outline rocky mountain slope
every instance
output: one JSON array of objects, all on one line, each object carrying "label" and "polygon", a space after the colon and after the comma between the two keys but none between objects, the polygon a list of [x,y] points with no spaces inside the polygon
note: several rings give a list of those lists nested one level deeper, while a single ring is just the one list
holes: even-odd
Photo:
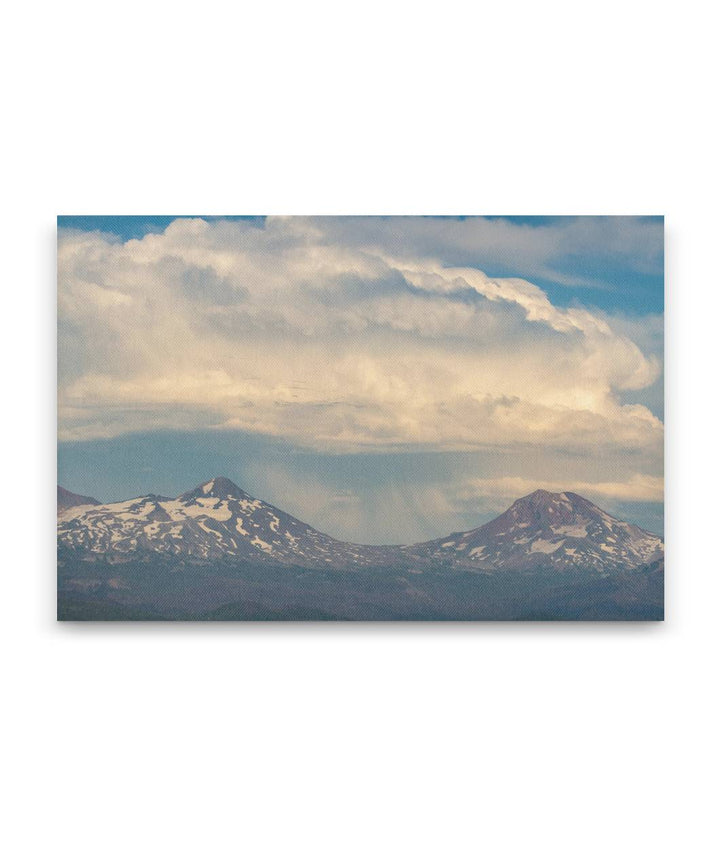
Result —
[{"label": "rocky mountain slope", "polygon": [[93,506],[100,505],[99,501],[91,497],[79,495],[71,492],[58,485],[57,488],[57,503],[58,513],[69,508],[83,506]]}]

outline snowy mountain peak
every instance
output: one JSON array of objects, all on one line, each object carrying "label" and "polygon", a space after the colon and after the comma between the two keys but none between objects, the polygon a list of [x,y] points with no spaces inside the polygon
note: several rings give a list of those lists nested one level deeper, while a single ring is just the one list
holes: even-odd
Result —
[{"label": "snowy mountain peak", "polygon": [[248,559],[320,567],[380,564],[389,557],[383,548],[358,546],[337,541],[264,501],[255,499],[225,477],[217,476],[174,499],[151,494],[122,502],[66,510],[58,516],[58,543],[71,554],[120,561],[156,554],[207,561]]},{"label": "snowy mountain peak", "polygon": [[588,500],[577,494],[570,492],[553,493],[545,490],[538,490],[515,501],[506,512],[496,520],[501,521],[507,516],[512,520],[523,521],[539,521],[543,523],[563,522],[568,523],[580,517],[584,517],[588,515],[603,517],[608,515]]},{"label": "snowy mountain peak", "polygon": [[122,502],[100,505],[83,496],[89,502],[58,510],[58,545],[70,556],[114,562],[160,554],[202,561],[249,560],[315,567],[388,566],[419,562],[419,568],[438,563],[484,571],[515,571],[584,569],[602,572],[623,571],[647,565],[663,557],[662,538],[613,517],[586,499],[572,492],[552,493],[541,489],[516,501],[502,514],[482,527],[425,543],[402,547],[372,547],[340,542],[262,500],[253,498],[224,476],[216,476],[174,499],[151,494]]},{"label": "snowy mountain peak", "polygon": [[555,501],[563,501],[567,499],[567,494],[563,493],[555,493],[542,489],[537,489],[530,494],[517,500],[514,504],[529,502],[541,502],[546,500]]},{"label": "snowy mountain peak", "polygon": [[488,523],[474,530],[459,533],[421,545],[426,555],[451,557],[455,561],[470,561],[481,569],[493,570],[503,568],[526,570],[542,566],[561,570],[580,566],[602,570],[637,567],[655,560],[663,555],[663,539],[633,525],[616,519],[582,496],[568,491],[560,493],[538,490],[513,503],[507,511]]},{"label": "snowy mountain peak", "polygon": [[570,491],[558,492],[552,492],[542,489],[538,489],[532,493],[515,501],[510,507],[511,509],[515,507],[536,507],[545,506],[564,507],[580,505],[593,505],[588,500],[581,496]]}]

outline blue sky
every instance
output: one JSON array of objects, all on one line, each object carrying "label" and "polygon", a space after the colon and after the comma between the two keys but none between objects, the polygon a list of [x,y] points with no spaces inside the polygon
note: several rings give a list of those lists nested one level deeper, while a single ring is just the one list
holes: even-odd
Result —
[{"label": "blue sky", "polygon": [[336,536],[364,542],[407,542],[479,525],[534,488],[575,489],[608,509],[653,531],[662,531],[663,218],[364,218],[82,217],[58,218],[59,482],[69,489],[108,501],[151,491],[174,495],[213,475],[226,474],[246,489]]},{"label": "blue sky", "polygon": [[[132,239],[139,239],[150,233],[160,234],[174,221],[178,219],[177,215],[61,215],[57,217],[59,229],[74,229],[84,231],[90,231],[99,230],[123,242]],[[230,216],[212,215],[181,215],[185,217],[201,217],[208,221],[226,220],[235,221],[242,220],[260,225],[264,222],[265,217],[234,215]]]}]

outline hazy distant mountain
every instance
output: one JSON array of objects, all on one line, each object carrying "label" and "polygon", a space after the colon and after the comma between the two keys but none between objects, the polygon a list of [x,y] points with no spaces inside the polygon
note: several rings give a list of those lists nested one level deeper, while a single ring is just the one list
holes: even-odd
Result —
[{"label": "hazy distant mountain", "polygon": [[72,507],[83,506],[91,506],[100,505],[99,501],[91,497],[84,496],[75,494],[58,485],[57,488],[57,502],[58,512]]},{"label": "hazy distant mountain", "polygon": [[481,569],[492,571],[507,569],[528,570],[540,567],[550,567],[559,571],[580,567],[600,571],[628,570],[657,560],[663,556],[664,545],[662,539],[633,525],[616,519],[585,498],[571,492],[557,493],[539,490],[516,501],[508,510],[490,522],[471,531],[458,533],[408,548],[408,552],[430,558],[470,563]]},{"label": "hazy distant mountain", "polygon": [[248,495],[225,477],[217,477],[173,499],[152,494],[104,506],[87,497],[70,496],[83,503],[58,509],[58,608],[60,617],[97,620],[169,618],[232,619],[566,619],[659,619],[663,613],[663,543],[661,538],[614,518],[577,494],[538,491],[514,503],[504,514],[477,529],[412,546],[362,546],[336,540],[271,505]]}]

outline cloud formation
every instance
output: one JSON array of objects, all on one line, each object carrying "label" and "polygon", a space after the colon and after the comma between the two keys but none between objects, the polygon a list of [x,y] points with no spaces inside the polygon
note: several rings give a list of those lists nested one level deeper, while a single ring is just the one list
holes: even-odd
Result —
[{"label": "cloud formation", "polygon": [[[440,258],[419,254],[418,243],[386,227],[384,247],[375,233],[363,244],[363,231],[343,243],[336,219],[270,218],[263,224],[178,218],[165,231],[122,243],[100,233],[62,232],[59,243],[59,393],[60,439],[86,439],[151,428],[231,428],[283,437],[299,445],[332,452],[398,448],[475,449],[524,445],[580,449],[604,446],[631,449],[662,448],[662,424],[645,406],[627,402],[628,392],[651,386],[661,369],[656,358],[643,352],[620,324],[585,309],[554,307],[543,290],[521,278],[492,279],[476,268],[446,266]],[[365,231],[379,230],[378,220],[366,218]]]}]

